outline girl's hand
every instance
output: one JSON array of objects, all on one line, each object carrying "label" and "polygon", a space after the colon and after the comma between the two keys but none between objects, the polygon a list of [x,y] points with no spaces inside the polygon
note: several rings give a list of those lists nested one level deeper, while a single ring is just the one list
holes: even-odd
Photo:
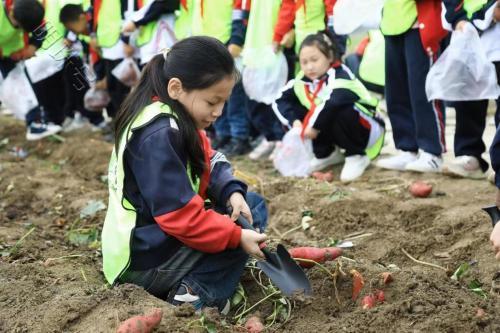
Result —
[{"label": "girl's hand", "polygon": [[250,255],[258,257],[263,258],[265,257],[261,250],[259,246],[262,243],[267,240],[267,235],[258,233],[252,230],[242,229],[240,245],[245,252]]},{"label": "girl's hand", "polygon": [[244,198],[242,194],[238,192],[234,192],[230,197],[228,201],[227,206],[231,207],[232,208],[231,219],[235,221],[239,218],[240,214],[247,219],[250,224],[253,224],[253,220],[250,209]]},{"label": "girl's hand", "polygon": [[295,40],[295,30],[293,29],[289,31],[284,35],[282,40],[280,44],[282,46],[285,48],[292,48],[294,44]]},{"label": "girl's hand", "polygon": [[297,119],[293,121],[293,128],[301,128],[302,126],[302,124],[300,120]]},{"label": "girl's hand", "polygon": [[228,46],[228,50],[234,59],[240,56],[242,51],[242,47],[235,44],[231,44]]},{"label": "girl's hand", "polygon": [[319,133],[319,131],[313,128],[307,128],[304,133],[304,136],[309,139],[313,140],[316,139]]},{"label": "girl's hand", "polygon": [[122,29],[122,33],[130,33],[134,32],[137,28],[135,23],[133,21],[129,21],[124,24]]},{"label": "girl's hand", "polygon": [[496,224],[491,234],[490,238],[491,244],[492,242],[494,253],[495,251],[495,256],[497,260],[500,260],[500,222]]}]

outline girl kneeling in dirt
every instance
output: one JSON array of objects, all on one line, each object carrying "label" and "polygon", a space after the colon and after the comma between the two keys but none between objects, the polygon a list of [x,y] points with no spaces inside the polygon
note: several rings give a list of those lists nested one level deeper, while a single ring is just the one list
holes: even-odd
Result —
[{"label": "girl kneeling in dirt", "polygon": [[[179,42],[168,52],[155,56],[145,68],[140,82],[127,98],[116,118],[116,142],[109,166],[109,205],[102,233],[103,271],[109,284],[132,283],[144,287],[149,293],[175,304],[190,302],[198,309],[204,306],[218,307],[223,313],[228,311],[228,300],[235,291],[249,254],[264,257],[258,246],[267,236],[251,230],[243,230],[233,222],[242,215],[261,231],[266,227],[267,211],[263,199],[255,193],[246,193],[246,185],[233,177],[230,165],[223,155],[212,150],[203,130],[219,117],[238,77],[233,59],[223,44],[210,37],[192,37]],[[212,209],[207,209],[207,200],[210,200]]]},{"label": "girl kneeling in dirt", "polygon": [[330,36],[323,31],[305,38],[299,50],[299,57],[301,70],[294,79],[288,82],[273,105],[273,109],[280,120],[285,126],[302,127],[302,137],[312,139],[314,157],[310,163],[310,172],[320,170],[328,166],[344,162],[344,156],[337,147],[345,149],[345,163],[340,176],[341,181],[351,181],[361,176],[372,160],[378,156],[383,145],[385,130],[385,125],[382,119],[376,115],[377,99],[373,97],[363,85],[340,60],[336,46]]}]

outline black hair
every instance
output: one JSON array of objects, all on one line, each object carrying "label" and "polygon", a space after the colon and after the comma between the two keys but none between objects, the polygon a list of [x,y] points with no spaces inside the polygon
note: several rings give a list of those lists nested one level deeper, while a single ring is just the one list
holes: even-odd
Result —
[{"label": "black hair", "polygon": [[43,5],[37,0],[15,0],[13,8],[13,16],[14,18],[22,29],[29,32],[33,31],[42,25],[44,17],[45,11]]},{"label": "black hair", "polygon": [[191,177],[201,176],[205,168],[204,156],[200,138],[193,118],[179,101],[172,99],[167,92],[167,86],[170,79],[177,78],[181,81],[183,89],[187,91],[206,89],[228,77],[238,78],[238,73],[235,67],[234,60],[224,45],[215,38],[203,36],[196,36],[187,38],[176,43],[168,53],[166,60],[164,54],[159,54],[152,58],[143,70],[140,81],[127,97],[123,103],[115,119],[115,147],[117,152],[120,139],[129,124],[136,118],[143,108],[152,103],[152,97],[158,98],[160,102],[168,104],[177,117],[179,130],[181,148],[186,154],[191,167]]},{"label": "black hair", "polygon": [[66,24],[72,22],[74,22],[78,20],[81,14],[85,14],[81,5],[73,4],[67,4],[62,8],[60,12],[59,19],[62,24]]},{"label": "black hair", "polygon": [[299,53],[304,47],[309,46],[314,46],[318,48],[327,58],[331,58],[333,62],[341,59],[339,48],[334,37],[330,31],[326,30],[325,31],[321,31],[315,34],[308,35],[303,41],[300,46]]}]

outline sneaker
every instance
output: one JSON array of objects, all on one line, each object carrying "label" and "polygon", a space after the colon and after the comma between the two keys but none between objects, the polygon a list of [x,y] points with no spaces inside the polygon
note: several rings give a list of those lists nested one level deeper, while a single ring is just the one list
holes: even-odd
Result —
[{"label": "sneaker", "polygon": [[61,126],[49,123],[50,124],[32,122],[28,127],[27,130],[26,139],[29,141],[35,141],[52,135],[57,133],[61,131]]},{"label": "sneaker", "polygon": [[276,143],[275,141],[268,141],[264,138],[260,143],[259,145],[255,147],[249,155],[249,158],[253,160],[257,160],[265,157],[271,154],[275,147]]},{"label": "sneaker", "polygon": [[337,146],[336,148],[331,154],[331,155],[325,158],[318,158],[314,157],[309,163],[309,169],[311,173],[317,171],[321,170],[329,166],[342,163],[345,159],[343,154],[341,153],[339,148]]},{"label": "sneaker", "polygon": [[108,124],[104,119],[103,121],[98,124],[91,124],[91,131],[94,132],[102,132],[109,133],[111,130]]},{"label": "sneaker", "polygon": [[229,136],[225,136],[219,137],[216,136],[212,141],[211,139],[212,148],[215,150],[219,150],[225,147],[230,142],[230,138]]},{"label": "sneaker", "polygon": [[232,138],[229,144],[228,144],[220,151],[223,153],[228,157],[232,157],[237,156],[244,155],[250,152],[252,149],[248,140],[249,139],[242,139]]},{"label": "sneaker", "polygon": [[198,311],[199,309],[200,311],[203,306],[203,304],[199,296],[195,295],[191,288],[186,284],[185,283],[181,283],[173,299],[172,304],[177,306],[185,303],[189,303]]},{"label": "sneaker", "polygon": [[69,122],[67,118],[63,124],[62,131],[66,133],[81,129],[88,125],[88,121],[84,118],[82,117],[80,113],[75,112],[75,114],[73,118],[69,118]]},{"label": "sneaker", "polygon": [[340,176],[340,180],[343,182],[349,182],[354,180],[358,178],[363,174],[365,170],[370,164],[370,160],[368,156],[364,155],[353,155],[345,158],[345,163],[342,169]]},{"label": "sneaker", "polygon": [[404,171],[407,165],[408,164],[413,162],[417,160],[417,154],[413,152],[404,151],[400,151],[397,155],[385,158],[379,159],[375,165],[381,168],[387,169],[394,170]]},{"label": "sneaker", "polygon": [[411,162],[406,165],[405,170],[425,173],[428,172],[433,172],[437,173],[442,171],[443,160],[440,156],[436,156],[427,152],[421,151],[417,160]]},{"label": "sneaker", "polygon": [[444,168],[445,173],[465,178],[478,179],[484,179],[487,177],[487,173],[482,170],[479,161],[476,157],[472,156],[458,156],[449,164]]}]

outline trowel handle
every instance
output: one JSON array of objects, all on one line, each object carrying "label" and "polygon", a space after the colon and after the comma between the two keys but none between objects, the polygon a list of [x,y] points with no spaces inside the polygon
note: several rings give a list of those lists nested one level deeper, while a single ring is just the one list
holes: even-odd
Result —
[{"label": "trowel handle", "polygon": [[493,226],[497,225],[496,224],[500,219],[500,211],[496,205],[492,205],[481,209],[487,212],[490,217],[492,221]]},{"label": "trowel handle", "polygon": [[[234,222],[238,225],[244,229],[253,230],[251,231],[256,231],[253,227],[248,221],[247,219],[240,214],[240,217]],[[259,244],[259,247],[264,254],[268,257],[268,253],[267,244],[264,242]]]}]

